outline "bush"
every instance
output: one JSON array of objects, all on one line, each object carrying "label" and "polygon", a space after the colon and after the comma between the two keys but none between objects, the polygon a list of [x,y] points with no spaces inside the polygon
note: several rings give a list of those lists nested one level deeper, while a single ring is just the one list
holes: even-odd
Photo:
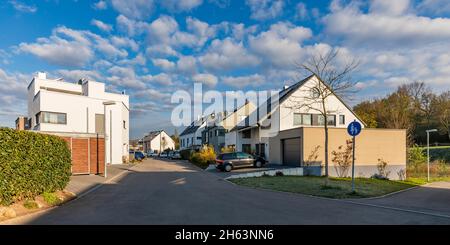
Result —
[{"label": "bush", "polygon": [[46,203],[52,206],[59,205],[61,203],[61,199],[54,193],[46,192],[43,193],[43,198]]},{"label": "bush", "polygon": [[209,164],[210,164],[214,163],[216,156],[216,155],[213,148],[210,146],[206,146],[208,147],[204,147],[198,152],[192,152],[191,156],[190,157],[190,161],[194,164],[203,169],[207,168]]},{"label": "bush", "polygon": [[69,148],[64,140],[56,136],[43,134],[27,131],[18,131],[7,128],[0,128],[0,204],[5,205],[9,205],[13,202],[25,199],[32,199],[36,196],[45,192],[53,192],[57,190],[62,190],[68,184],[71,174],[71,156]]}]

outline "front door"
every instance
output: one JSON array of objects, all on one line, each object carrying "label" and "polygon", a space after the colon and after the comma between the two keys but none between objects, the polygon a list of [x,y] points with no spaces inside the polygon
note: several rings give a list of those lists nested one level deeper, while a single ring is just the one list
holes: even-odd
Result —
[{"label": "front door", "polygon": [[283,165],[296,166],[300,166],[301,164],[301,142],[300,138],[293,138],[289,139],[286,139],[282,140],[283,150]]}]

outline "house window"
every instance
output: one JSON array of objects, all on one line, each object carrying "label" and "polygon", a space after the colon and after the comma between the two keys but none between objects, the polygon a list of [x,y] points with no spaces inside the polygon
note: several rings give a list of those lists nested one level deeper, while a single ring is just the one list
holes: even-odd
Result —
[{"label": "house window", "polygon": [[345,123],[345,115],[339,115],[339,123],[340,125],[344,125]]},{"label": "house window", "polygon": [[126,129],[126,122],[127,121],[123,120],[123,129]]},{"label": "house window", "polygon": [[294,126],[297,125],[311,125],[312,123],[312,116],[311,114],[295,113],[294,114]]},{"label": "house window", "polygon": [[250,155],[251,151],[251,145],[249,144],[242,144],[242,151],[246,153],[249,153]]},{"label": "house window", "polygon": [[215,131],[215,136],[218,136],[219,134],[219,130],[217,128]]},{"label": "house window", "polygon": [[189,144],[189,138],[185,139],[187,140],[187,147]]},{"label": "house window", "polygon": [[225,131],[226,130],[223,129],[219,130],[219,136],[225,136]]},{"label": "house window", "polygon": [[212,138],[212,131],[209,131],[209,138]]},{"label": "house window", "polygon": [[316,99],[319,98],[320,94],[320,90],[317,88],[315,87],[311,89],[311,94],[312,98]]},{"label": "house window", "polygon": [[323,115],[319,114],[315,114],[311,117],[313,117],[313,121],[312,125],[316,126],[320,125],[324,125],[325,122],[324,117]]},{"label": "house window", "polygon": [[36,116],[36,122],[37,124],[42,123],[61,124],[67,124],[66,116],[68,116],[64,113],[46,112],[39,112]]},{"label": "house window", "polygon": [[305,125],[312,125],[312,115],[310,114],[302,114],[302,124]]},{"label": "house window", "polygon": [[294,113],[293,118],[293,125],[301,125],[302,123],[302,114],[298,113]]},{"label": "house window", "polygon": [[242,132],[242,138],[251,138],[251,130],[249,129]]},{"label": "house window", "polygon": [[327,115],[327,125],[334,126],[336,126],[336,115]]}]

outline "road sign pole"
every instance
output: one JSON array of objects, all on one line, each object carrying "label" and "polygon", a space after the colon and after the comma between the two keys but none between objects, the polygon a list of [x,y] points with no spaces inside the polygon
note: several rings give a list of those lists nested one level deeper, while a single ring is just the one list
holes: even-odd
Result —
[{"label": "road sign pole", "polygon": [[352,152],[353,150],[352,155],[352,192],[356,191],[355,190],[354,176],[355,162],[355,136],[353,136],[352,145]]}]

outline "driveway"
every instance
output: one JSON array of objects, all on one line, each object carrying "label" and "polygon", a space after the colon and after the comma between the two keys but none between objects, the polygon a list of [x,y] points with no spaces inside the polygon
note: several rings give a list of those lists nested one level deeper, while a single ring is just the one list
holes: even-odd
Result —
[{"label": "driveway", "polygon": [[[185,162],[180,162],[149,159],[109,183],[82,197],[60,207],[35,215],[13,220],[9,224],[450,224],[450,217],[446,215],[445,209],[441,216],[438,209],[433,209],[431,213],[411,210],[415,207],[409,205],[407,209],[385,207],[397,201],[395,200],[377,205],[359,200],[355,202],[317,198],[308,196],[254,189],[238,186],[223,180],[220,176],[203,171]],[[439,200],[439,196],[450,195],[450,190],[446,189],[427,197],[434,201]],[[420,193],[416,196],[410,193],[404,193],[414,199],[421,198]],[[402,200],[401,194],[385,199],[398,198]],[[427,200],[422,201],[427,205]]]}]

